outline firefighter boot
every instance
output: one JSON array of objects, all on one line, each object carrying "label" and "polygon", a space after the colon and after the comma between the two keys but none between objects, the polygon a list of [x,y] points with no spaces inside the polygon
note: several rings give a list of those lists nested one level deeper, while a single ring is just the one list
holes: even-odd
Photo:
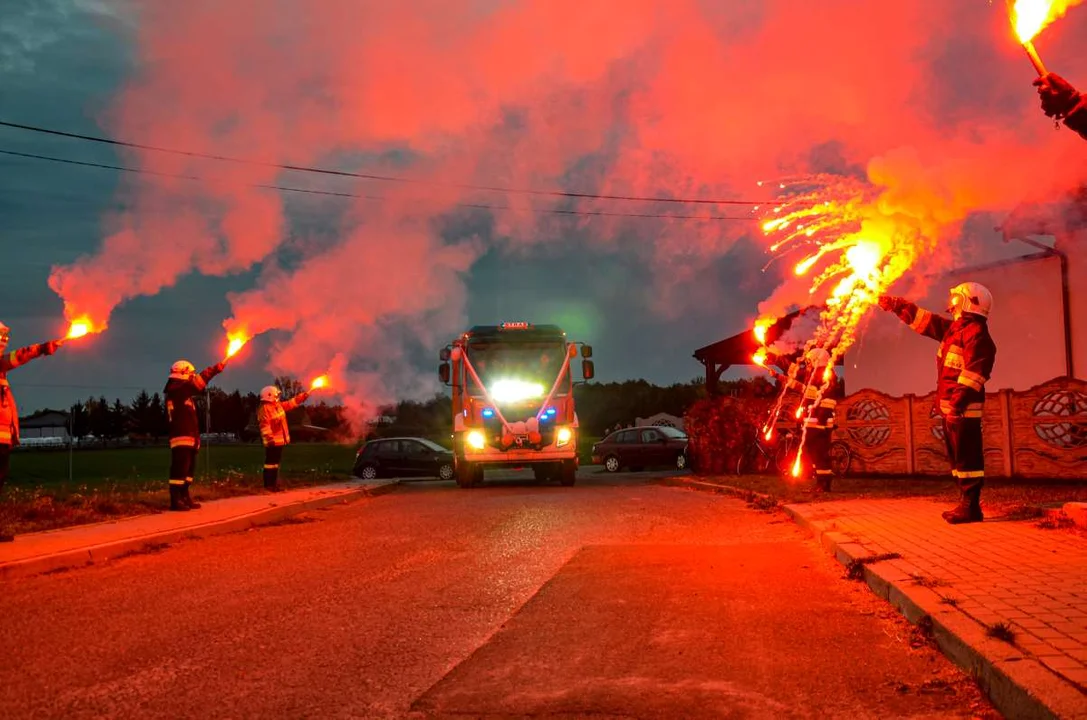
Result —
[{"label": "firefighter boot", "polygon": [[270,492],[279,492],[281,489],[278,483],[278,473],[277,469],[269,468],[266,467],[263,472],[263,476],[264,488]]},{"label": "firefighter boot", "polygon": [[943,514],[944,519],[950,524],[963,524],[983,521],[984,517],[980,507],[980,487],[964,490],[962,499],[956,508]]},{"label": "firefighter boot", "polygon": [[183,486],[175,484],[170,484],[169,488],[170,494],[170,511],[188,511],[190,508],[183,501]]},{"label": "firefighter boot", "polygon": [[193,501],[190,494],[191,482],[187,481],[182,490],[182,500],[188,509],[198,509],[202,507],[202,505]]}]

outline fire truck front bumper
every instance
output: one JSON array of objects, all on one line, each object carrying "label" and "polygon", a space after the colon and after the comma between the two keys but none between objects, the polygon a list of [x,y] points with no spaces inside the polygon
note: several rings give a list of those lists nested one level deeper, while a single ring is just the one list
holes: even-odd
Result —
[{"label": "fire truck front bumper", "polygon": [[515,466],[529,465],[535,463],[577,460],[577,453],[573,446],[560,448],[549,447],[538,450],[513,448],[503,451],[488,447],[481,450],[465,449],[463,459],[471,463],[504,464]]}]

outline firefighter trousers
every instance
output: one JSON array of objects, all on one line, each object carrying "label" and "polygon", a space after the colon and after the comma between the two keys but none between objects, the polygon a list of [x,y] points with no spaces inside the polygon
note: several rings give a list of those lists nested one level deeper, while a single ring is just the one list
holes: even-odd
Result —
[{"label": "firefighter trousers", "polygon": [[274,488],[278,487],[278,475],[283,453],[284,446],[268,445],[265,448],[265,461],[263,470],[264,488]]},{"label": "firefighter trousers", "polygon": [[10,444],[0,444],[0,491],[2,491],[8,477],[10,468],[10,459],[12,448]]},{"label": "firefighter trousers", "polygon": [[961,492],[966,500],[976,503],[984,482],[984,460],[981,418],[957,418],[952,420],[945,417],[943,423],[945,442],[953,475]]},{"label": "firefighter trousers", "polygon": [[833,474],[830,458],[830,451],[833,429],[821,427],[808,426],[806,430],[806,438],[805,442],[809,459],[813,468],[815,481],[818,486],[825,490],[829,490]]},{"label": "firefighter trousers", "polygon": [[192,483],[195,471],[198,452],[197,447],[180,446],[171,448],[171,458],[169,484],[183,486]]}]

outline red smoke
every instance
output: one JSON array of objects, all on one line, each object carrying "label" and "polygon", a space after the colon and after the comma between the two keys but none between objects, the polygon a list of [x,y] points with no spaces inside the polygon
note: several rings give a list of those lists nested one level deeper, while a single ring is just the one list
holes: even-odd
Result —
[{"label": "red smoke", "polygon": [[[962,216],[977,209],[1003,210],[1030,196],[1068,187],[1082,177],[1082,140],[1052,128],[1038,109],[1028,62],[1015,41],[1002,4],[914,1],[816,3],[809,0],[721,3],[698,0],[524,0],[517,2],[419,0],[410,3],[352,0],[268,4],[265,0],[193,1],[142,5],[137,38],[138,73],[122,90],[104,124],[119,139],[280,163],[344,167],[437,182],[662,196],[760,199],[769,195],[754,183],[787,174],[869,168],[895,204],[939,198],[942,243],[953,239]],[[337,352],[352,360],[342,371],[357,407],[410,390],[433,389],[400,361],[405,347],[437,348],[464,323],[464,276],[491,237],[446,240],[441,218],[465,202],[512,206],[496,214],[493,236],[505,238],[507,252],[581,233],[595,244],[567,248],[571,254],[615,250],[639,254],[660,274],[655,294],[666,302],[706,291],[687,283],[706,262],[727,252],[735,239],[758,228],[743,222],[567,217],[540,212],[551,209],[744,216],[746,207],[629,203],[330,178],[148,151],[131,151],[124,160],[148,171],[213,178],[199,182],[139,175],[122,191],[127,212],[107,219],[100,252],[56,272],[51,282],[70,310],[104,320],[118,303],[157,292],[187,273],[231,274],[265,262],[257,287],[233,296],[230,328],[280,331],[270,368],[303,377],[322,371]],[[321,243],[294,234],[280,194],[251,184],[278,184],[382,196],[385,200],[343,200],[343,214],[328,213],[337,240]],[[1087,13],[1072,12],[1035,40],[1049,66],[1087,87],[1087,66],[1072,42],[1087,30]],[[919,158],[927,185],[874,158],[902,156],[901,147]],[[327,199],[290,198],[293,203],[328,207]]]}]

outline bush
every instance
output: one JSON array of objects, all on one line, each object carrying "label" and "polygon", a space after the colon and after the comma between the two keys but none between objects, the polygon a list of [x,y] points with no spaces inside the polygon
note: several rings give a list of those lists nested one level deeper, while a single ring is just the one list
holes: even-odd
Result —
[{"label": "bush", "polygon": [[691,406],[685,416],[685,428],[689,438],[688,459],[693,472],[703,475],[723,474],[734,470],[740,457],[752,440],[756,428],[765,423],[774,401],[771,397],[711,397],[697,402]]}]

